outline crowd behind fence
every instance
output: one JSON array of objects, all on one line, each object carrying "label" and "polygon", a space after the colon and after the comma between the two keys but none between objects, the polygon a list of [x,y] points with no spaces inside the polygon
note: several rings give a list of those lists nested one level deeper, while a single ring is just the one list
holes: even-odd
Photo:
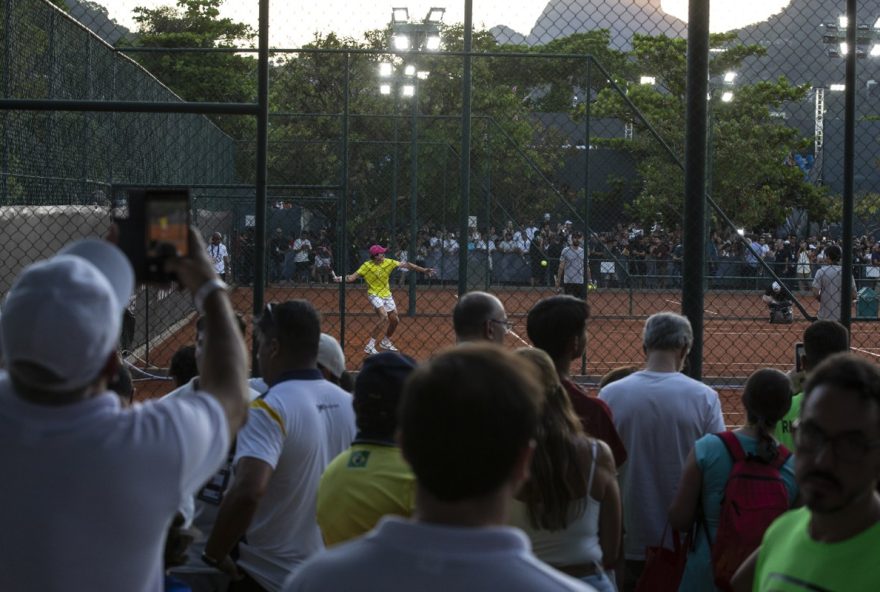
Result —
[{"label": "crowd behind fence", "polygon": [[[231,254],[232,279],[241,311],[253,309],[258,255],[265,249],[267,299],[307,296],[302,287],[330,287],[330,273],[351,273],[365,258],[369,244],[388,245],[394,258],[438,270],[435,279],[399,273],[393,280],[416,314],[450,315],[451,305],[438,294],[455,291],[460,279],[460,252],[467,250],[467,288],[504,291],[520,312],[555,288],[559,256],[575,231],[586,235],[587,301],[611,292],[626,293],[623,300],[606,299],[594,307],[594,318],[619,319],[603,328],[604,339],[632,340],[632,323],[660,307],[678,309],[677,298],[651,299],[648,294],[682,290],[681,202],[645,195],[661,183],[649,169],[660,170],[676,188],[684,175],[672,165],[647,124],[657,123],[634,108],[644,92],[671,101],[675,90],[638,85],[641,50],[615,26],[596,22],[553,45],[538,27],[532,39],[481,33],[476,52],[468,237],[461,237],[460,68],[464,56],[452,53],[421,57],[433,70],[414,103],[380,97],[375,67],[385,59],[402,66],[401,55],[383,52],[375,43],[346,47],[328,38],[303,52],[278,52],[270,70],[269,194],[264,245],[258,244],[255,180],[256,145],[252,118],[174,113],[3,110],[1,177],[4,230],[20,245],[3,268],[3,286],[28,262],[50,253],[65,239],[99,231],[107,224],[111,191],[115,185],[187,185],[193,188],[193,219],[206,233],[220,231]],[[789,358],[787,336],[755,337],[766,312],[753,304],[771,282],[779,280],[814,314],[810,285],[829,243],[840,242],[839,213],[832,200],[824,220],[810,220],[794,209],[777,225],[733,226],[717,215],[710,215],[703,282],[707,310],[722,309],[715,301],[734,302],[720,315],[706,316],[708,332],[719,319],[742,319],[731,342],[714,344],[718,375],[744,377],[745,367],[763,362],[782,367]],[[194,99],[170,84],[159,53],[139,54],[130,40],[112,47],[45,0],[1,1],[4,38],[3,98],[181,102]],[[736,181],[742,194],[753,191],[751,176],[766,175],[812,199],[828,198],[840,188],[840,115],[829,90],[829,111],[823,120],[824,148],[780,153],[775,167],[752,172],[753,163],[735,160],[750,149],[728,139],[748,116],[713,98],[717,131],[709,186],[720,201]],[[758,117],[781,134],[793,134],[790,145],[807,145],[820,136],[816,114],[820,86],[808,70],[756,53],[744,62],[741,77],[756,85],[784,73],[795,84],[814,83],[812,94],[764,107]],[[174,294],[143,292],[132,305],[137,320],[130,346],[152,362],[167,364],[166,341],[180,338],[194,312],[188,303]],[[876,163],[864,162],[858,178],[862,207],[856,209],[862,236],[852,248],[856,288],[876,288],[880,267],[874,210]],[[363,329],[360,287],[321,298],[330,331],[357,341]],[[24,236],[20,215],[44,221],[47,206],[90,208],[90,223],[53,228],[54,236]],[[236,55],[235,94],[197,97],[201,100],[242,101],[255,94],[253,59]],[[639,352],[613,342],[589,360],[585,370],[639,362]],[[650,28],[633,21],[631,34],[679,37],[682,31],[644,17]],[[722,41],[726,45],[759,43],[767,34],[749,27]],[[824,56],[816,58],[815,79],[843,71]],[[800,11],[820,23],[831,8],[792,6],[784,12]],[[871,330],[858,310],[853,331],[863,345]],[[447,343],[428,329],[421,352],[431,352]],[[304,262],[292,249],[306,231],[311,245]],[[744,335],[754,355],[746,362],[735,360]],[[675,122],[660,122],[659,137],[669,137]],[[168,52],[169,60],[184,64],[188,54]],[[869,152],[873,142],[865,132],[858,139]],[[726,210],[733,223],[749,212]],[[447,35],[458,44],[460,33],[450,26]],[[604,25],[611,30],[610,41],[597,33]],[[302,87],[306,78],[323,93]]]}]

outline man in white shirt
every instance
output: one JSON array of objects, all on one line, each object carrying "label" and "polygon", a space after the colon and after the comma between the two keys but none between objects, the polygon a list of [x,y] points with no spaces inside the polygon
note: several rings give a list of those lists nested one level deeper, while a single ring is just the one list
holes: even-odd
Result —
[{"label": "man in white shirt", "polygon": [[[247,423],[238,435],[234,464],[234,480],[223,499],[214,528],[206,544],[202,561],[233,576],[230,590],[280,590],[283,582],[306,559],[324,547],[316,519],[316,498],[320,477],[331,460],[352,444],[356,429],[351,396],[337,386],[325,380],[317,367],[321,318],[312,305],[303,299],[267,305],[256,326],[259,368],[270,389],[252,403]],[[237,543],[239,556],[236,564],[230,556]]]},{"label": "man in white shirt", "polygon": [[[817,315],[818,320],[840,320],[842,312],[843,301],[842,303],[843,270],[839,263],[842,255],[840,246],[830,245],[825,250],[825,258],[828,264],[821,267],[816,273],[812,283],[812,292],[819,302],[819,309]],[[854,279],[850,278],[852,294],[854,297],[857,290]]]},{"label": "man in white shirt", "polygon": [[329,549],[303,565],[285,585],[285,592],[353,592],[383,590],[418,590],[422,592],[447,592],[461,590],[501,590],[506,592],[588,590],[594,589],[541,563],[532,555],[526,534],[506,525],[513,495],[529,475],[538,418],[539,385],[535,375],[513,354],[491,344],[463,344],[438,355],[409,375],[398,411],[401,452],[417,477],[416,510],[413,520],[387,516],[367,535]]},{"label": "man in white shirt", "polygon": [[295,282],[300,281],[304,283],[308,283],[311,275],[310,262],[311,244],[308,231],[302,231],[301,236],[294,241],[292,248],[294,255],[294,272],[293,277]]},{"label": "man in white shirt", "polygon": [[159,592],[163,589],[163,551],[166,532],[182,500],[196,491],[218,468],[246,414],[247,354],[225,289],[213,271],[204,242],[191,231],[189,259],[169,259],[165,265],[194,296],[195,305],[205,316],[205,362],[200,391],[189,397],[121,409],[117,395],[105,388],[118,366],[117,346],[123,310],[134,288],[134,273],[125,255],[109,242],[91,239],[73,243],[52,258],[25,268],[6,297],[0,329],[7,373],[0,373],[0,473],[9,477],[0,489],[0,590],[115,590]]},{"label": "man in white shirt", "polygon": [[660,544],[667,517],[685,461],[695,441],[706,434],[724,431],[725,427],[718,396],[714,390],[680,372],[694,339],[688,319],[672,312],[660,312],[647,319],[643,334],[643,349],[646,355],[646,369],[603,387],[598,396],[611,408],[615,425],[628,453],[628,459],[619,472],[624,512],[624,549],[626,564],[625,590],[632,590],[644,567],[645,547]]},{"label": "man in white shirt", "polygon": [[214,270],[221,280],[226,281],[227,274],[231,271],[229,263],[229,259],[227,247],[222,242],[222,235],[218,232],[214,232],[211,237],[210,245],[207,248],[209,255],[213,264]]}]

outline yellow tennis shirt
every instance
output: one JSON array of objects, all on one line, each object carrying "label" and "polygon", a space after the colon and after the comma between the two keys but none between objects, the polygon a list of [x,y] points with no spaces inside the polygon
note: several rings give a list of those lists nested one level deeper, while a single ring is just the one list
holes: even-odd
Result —
[{"label": "yellow tennis shirt", "polygon": [[356,273],[363,277],[368,286],[368,294],[383,298],[391,297],[391,292],[389,284],[389,278],[391,274],[400,264],[397,260],[386,258],[379,265],[371,260],[366,261],[357,269]]}]

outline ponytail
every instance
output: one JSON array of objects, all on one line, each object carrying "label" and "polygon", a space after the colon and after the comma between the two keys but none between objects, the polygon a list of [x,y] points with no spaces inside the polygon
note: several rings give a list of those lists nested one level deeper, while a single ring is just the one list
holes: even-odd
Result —
[{"label": "ponytail", "polygon": [[769,421],[763,417],[758,417],[754,423],[757,432],[758,442],[756,451],[756,455],[759,459],[768,464],[772,463],[776,459],[778,452],[778,443],[773,436],[772,432],[775,426],[776,421]]}]

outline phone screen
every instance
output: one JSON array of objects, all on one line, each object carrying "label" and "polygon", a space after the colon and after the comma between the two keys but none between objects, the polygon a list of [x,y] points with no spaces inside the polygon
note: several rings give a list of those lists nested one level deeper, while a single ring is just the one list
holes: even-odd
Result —
[{"label": "phone screen", "polygon": [[795,367],[798,372],[802,371],[802,358],[804,354],[804,345],[801,341],[795,344]]},{"label": "phone screen", "polygon": [[188,230],[189,208],[187,196],[179,194],[170,193],[149,195],[145,201],[146,227],[146,249],[148,258],[157,258],[166,254],[168,247],[163,247],[160,252],[160,245],[171,245],[174,249],[177,256],[188,256]]}]

